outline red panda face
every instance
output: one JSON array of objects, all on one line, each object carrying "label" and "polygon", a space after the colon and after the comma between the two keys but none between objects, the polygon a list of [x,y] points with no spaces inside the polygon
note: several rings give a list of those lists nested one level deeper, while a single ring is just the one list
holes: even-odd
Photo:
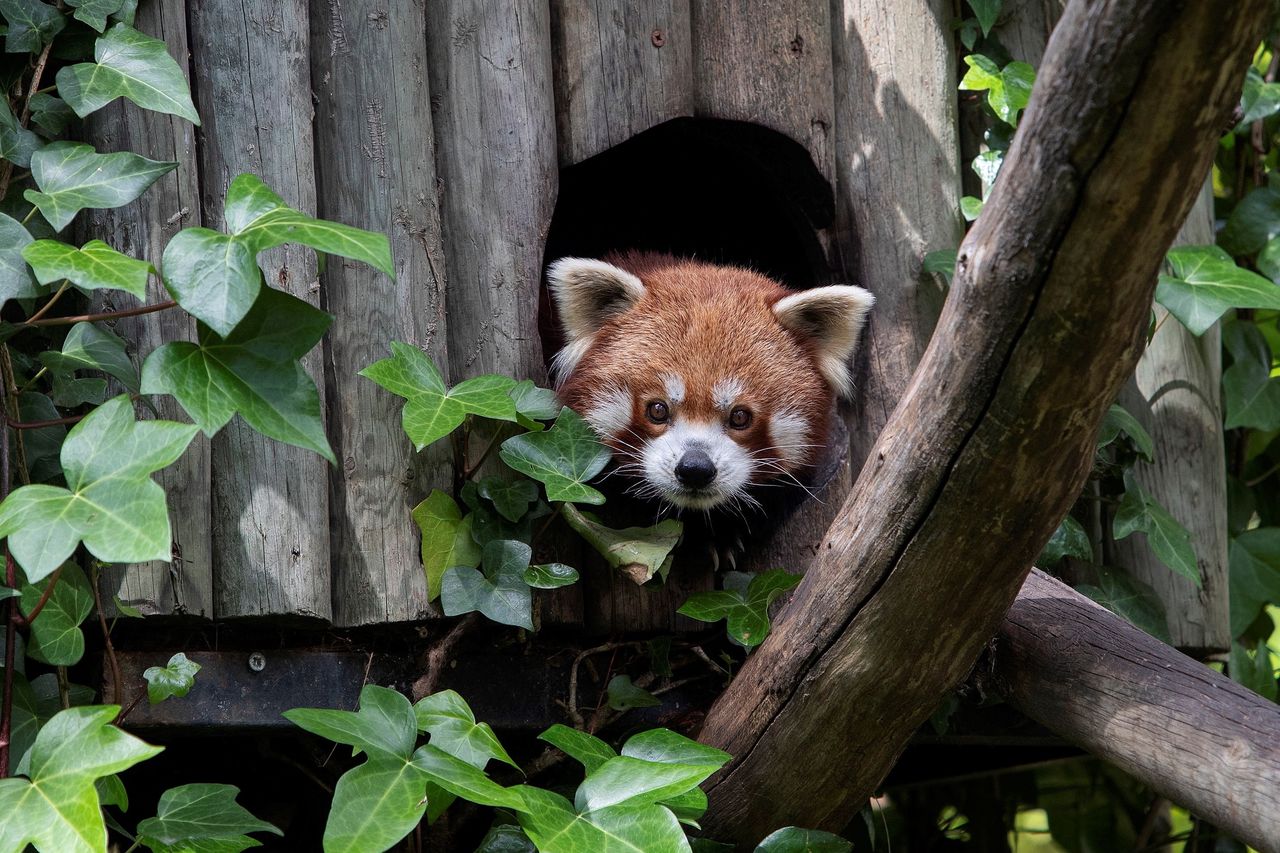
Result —
[{"label": "red panda face", "polygon": [[843,286],[793,292],[754,272],[654,255],[628,255],[611,261],[563,259],[552,266],[549,276],[567,343],[554,362],[561,400],[584,416],[613,451],[621,472],[636,478],[635,493],[681,508],[706,509],[754,504],[751,487],[803,474],[825,442],[833,397],[849,388],[848,360],[873,297],[861,288]]}]

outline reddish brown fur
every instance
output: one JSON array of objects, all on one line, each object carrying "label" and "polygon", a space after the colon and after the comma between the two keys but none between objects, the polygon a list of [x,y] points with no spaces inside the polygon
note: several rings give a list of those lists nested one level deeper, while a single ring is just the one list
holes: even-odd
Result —
[{"label": "reddish brown fur", "polygon": [[[717,381],[737,377],[744,381],[746,393],[736,401],[752,410],[753,420],[748,429],[727,431],[749,451],[760,451],[769,446],[768,420],[771,413],[790,407],[811,425],[807,442],[817,444],[826,438],[834,394],[818,370],[813,350],[778,323],[771,307],[791,292],[764,275],[748,270],[653,254],[631,253],[609,257],[605,260],[639,276],[647,293],[636,306],[604,324],[559,393],[564,403],[581,412],[587,408],[594,390],[613,386],[631,388],[634,401],[631,426],[639,437],[655,437],[665,429],[644,417],[646,402],[667,397],[660,374],[672,373],[683,377],[687,393],[679,416],[704,421],[718,421],[725,416],[712,405],[712,387]],[[803,458],[811,462],[817,448],[807,448]],[[766,453],[757,458],[779,458],[779,453]]]}]

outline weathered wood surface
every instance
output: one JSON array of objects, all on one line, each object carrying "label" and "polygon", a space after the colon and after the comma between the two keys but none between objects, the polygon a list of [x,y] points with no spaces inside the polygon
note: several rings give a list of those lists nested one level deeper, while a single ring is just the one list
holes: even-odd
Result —
[{"label": "weathered wood surface", "polygon": [[1155,790],[1256,849],[1273,853],[1280,850],[1280,808],[1276,808],[1276,793],[1280,788],[1280,707],[1153,638],[1047,575],[1033,570],[1003,621],[995,648],[992,683],[1016,707],[1057,734],[1124,770]]},{"label": "weathered wood surface", "polygon": [[425,349],[439,365],[446,365],[445,264],[438,204],[425,38],[426,14],[421,3],[399,0],[377,8],[315,1],[311,3],[312,89],[317,99],[316,136],[318,215],[389,235],[396,266],[396,281],[365,265],[331,257],[321,280],[321,305],[336,318],[324,345],[329,436],[340,465],[329,472],[334,623],[348,625],[414,620],[435,612],[429,603],[419,555],[419,532],[409,512],[432,488],[452,489],[452,455],[446,441],[417,454],[400,429],[402,401],[356,373],[387,354],[389,340],[405,341]]},{"label": "weathered wood surface", "polygon": [[[1158,329],[1138,363],[1134,379],[1122,393],[1119,401],[1138,417],[1152,435],[1156,448],[1154,464],[1138,463],[1133,471],[1139,484],[1171,512],[1190,532],[1201,580],[1199,587],[1159,562],[1140,534],[1115,543],[1113,563],[1152,588],[1165,609],[1172,645],[1198,655],[1230,649],[1226,468],[1220,399],[1221,341],[1217,325],[1198,339],[1161,307],[1156,307]],[[1180,244],[1210,244],[1214,242],[1212,190],[1207,182],[1176,241]]]},{"label": "weathered wood surface", "polygon": [[[197,106],[203,121],[199,142],[203,222],[221,228],[223,201],[228,183],[241,172],[256,173],[290,205],[313,215],[316,208],[308,13],[306,0],[261,4],[245,0],[192,0],[189,9]],[[327,462],[316,454],[262,437],[236,418],[212,440],[214,590],[218,617],[266,615],[327,618],[331,617]],[[317,305],[320,301],[315,254],[305,247],[288,246],[262,254],[258,260],[270,285]],[[302,360],[310,375],[322,383],[321,354],[317,349]]]},{"label": "weathered wood surface", "polygon": [[[85,138],[102,151],[132,151],[154,159],[179,162],[176,170],[164,176],[136,201],[120,208],[88,211],[84,238],[101,238],[123,253],[148,260],[160,269],[163,247],[179,229],[202,224],[195,142],[198,129],[184,119],[144,110],[120,99],[86,119]],[[173,540],[173,561],[108,567],[103,573],[104,602],[111,602],[113,595],[147,615],[184,615],[210,618],[214,615],[213,572],[210,539],[210,442],[200,434],[176,463],[156,475],[167,493]],[[194,339],[195,322],[188,316],[175,310],[119,320],[113,330],[129,343],[135,363],[165,341]],[[184,70],[190,57],[185,3],[180,0],[158,0],[140,5],[135,24],[142,31],[161,39]],[[137,306],[136,300],[120,291],[99,291],[111,294],[96,301],[104,311]],[[165,396],[154,400],[159,418],[188,421],[177,402]],[[148,302],[158,302],[171,298],[157,279],[149,283]],[[146,408],[138,408],[139,418],[151,417]]]},{"label": "weathered wood surface", "polygon": [[689,0],[668,0],[639,4],[622,0],[555,0],[551,4],[551,24],[559,161],[563,166],[582,161],[667,120],[693,114],[692,41]]},{"label": "weathered wood surface", "polygon": [[[1262,0],[1221,8],[1187,3],[1174,10],[1129,0],[1104,5],[1073,2],[1049,44],[1037,87],[995,192],[961,249],[956,279],[935,335],[903,399],[887,425],[809,572],[766,643],[748,661],[709,713],[701,738],[738,756],[712,783],[705,826],[712,835],[755,840],[768,828],[788,823],[838,828],[860,808],[913,731],[966,672],[1012,602],[1032,562],[1089,473],[1098,422],[1136,362],[1160,260],[1191,206],[1264,21]],[[775,772],[802,751],[810,757],[800,777]],[[926,632],[913,616],[923,612],[935,616]]]}]

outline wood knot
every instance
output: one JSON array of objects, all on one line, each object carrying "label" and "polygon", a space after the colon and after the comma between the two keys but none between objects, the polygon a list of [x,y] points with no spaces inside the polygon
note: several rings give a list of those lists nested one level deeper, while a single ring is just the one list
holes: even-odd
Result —
[{"label": "wood knot", "polygon": [[651,42],[655,48],[660,48],[664,46],[666,42],[665,31],[659,28],[653,30],[651,34]]}]

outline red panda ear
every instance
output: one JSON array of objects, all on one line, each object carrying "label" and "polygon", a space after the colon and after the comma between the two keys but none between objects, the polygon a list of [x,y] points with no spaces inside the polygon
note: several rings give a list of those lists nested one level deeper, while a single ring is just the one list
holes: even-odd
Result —
[{"label": "red panda ear", "polygon": [[820,372],[835,391],[846,398],[851,395],[852,385],[849,363],[868,312],[875,300],[871,293],[860,287],[849,285],[839,285],[809,289],[781,298],[772,307],[779,323],[796,337],[814,348]]},{"label": "red panda ear", "polygon": [[606,321],[629,309],[645,295],[645,289],[640,279],[632,273],[600,260],[568,257],[555,261],[547,271],[550,289],[566,339],[565,347],[555,358],[553,368],[559,381],[566,378],[588,348],[594,335]]}]

